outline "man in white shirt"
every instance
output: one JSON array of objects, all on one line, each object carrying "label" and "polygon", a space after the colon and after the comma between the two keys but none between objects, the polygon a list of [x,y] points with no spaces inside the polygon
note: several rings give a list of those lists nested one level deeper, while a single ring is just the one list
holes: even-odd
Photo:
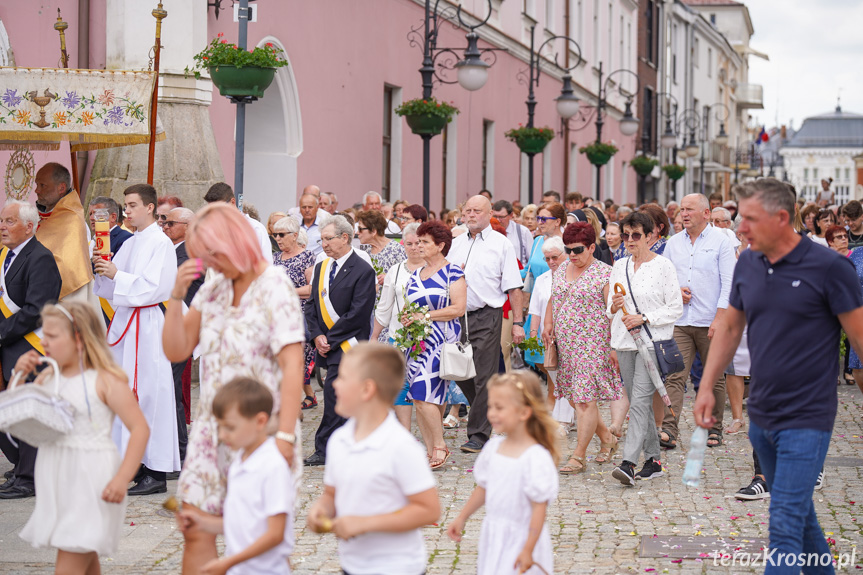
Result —
[{"label": "man in white shirt", "polygon": [[[212,185],[204,197],[206,203],[223,202],[236,206],[236,201],[232,187],[223,181]],[[260,222],[244,214],[259,241],[264,259],[271,263],[273,258],[272,251],[272,247],[266,227]]]},{"label": "man in white shirt", "polygon": [[496,218],[506,227],[507,233],[507,237],[513,245],[517,257],[522,264],[526,266],[530,255],[530,251],[533,243],[533,237],[530,231],[524,226],[517,223],[513,220],[513,207],[511,203],[505,200],[498,200],[492,207],[492,216]]},{"label": "man in white shirt", "polygon": [[299,211],[300,209],[300,216],[298,220],[302,229],[306,231],[308,240],[306,249],[317,255],[324,253],[320,243],[321,231],[321,224],[327,215],[319,209],[318,198],[311,194],[304,194],[300,199]]},{"label": "man in white shirt", "polygon": [[[661,443],[670,448],[676,445],[679,434],[678,424],[684,397],[684,388],[696,351],[700,353],[702,361],[706,363],[711,339],[727,308],[736,261],[734,244],[723,229],[709,225],[711,212],[708,198],[701,194],[689,194],[680,202],[684,231],[671,237],[668,241],[663,255],[674,264],[683,298],[683,315],[675,322],[674,337],[685,361],[685,370],[668,376],[666,384],[673,411],[666,407],[662,428]],[[715,423],[711,431],[708,446],[721,445],[723,413],[726,399],[725,390],[725,379],[723,374],[713,388],[716,401],[714,411]]]},{"label": "man in white shirt", "polygon": [[[363,211],[375,210],[382,211],[382,197],[376,192],[370,191],[363,195]],[[391,220],[387,220],[386,234],[399,234],[401,230],[400,226],[395,222]],[[356,232],[356,225],[355,223],[355,234]]]},{"label": "man in white shirt", "polygon": [[[321,196],[321,192],[320,188],[316,185],[309,185],[305,187],[300,195],[300,201],[304,195],[311,195],[320,201]],[[299,206],[289,208],[288,215],[292,216],[298,220],[298,221],[302,221],[302,214]]]},{"label": "man in white shirt", "polygon": [[462,338],[470,341],[474,351],[475,378],[458,383],[471,405],[467,430],[468,442],[461,446],[462,451],[478,453],[490,436],[491,426],[487,419],[488,379],[498,371],[501,349],[502,309],[509,294],[514,321],[512,329],[513,343],[517,344],[524,340],[523,320],[522,283],[514,248],[508,239],[490,228],[491,204],[482,194],[469,199],[461,212],[469,231],[454,239],[447,259],[464,270],[468,286],[466,312],[462,320]]}]

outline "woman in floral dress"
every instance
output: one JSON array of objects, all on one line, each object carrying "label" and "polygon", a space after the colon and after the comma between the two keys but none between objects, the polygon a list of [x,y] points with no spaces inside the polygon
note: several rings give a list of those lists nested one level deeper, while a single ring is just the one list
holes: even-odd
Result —
[{"label": "woman in floral dress", "polygon": [[559,363],[555,392],[556,398],[568,400],[577,411],[577,447],[567,463],[560,471],[565,474],[581,473],[586,469],[585,458],[587,448],[595,433],[599,437],[601,450],[596,459],[599,464],[609,461],[617,448],[617,440],[605,425],[599,413],[597,400],[620,400],[622,387],[615,354],[610,345],[610,323],[605,313],[605,308],[609,289],[608,280],[612,267],[594,258],[596,246],[596,232],[588,222],[577,222],[567,225],[563,235],[563,241],[570,259],[560,265],[553,277],[551,298],[546,313],[543,336],[546,346],[557,343]]},{"label": "woman in floral dress", "polygon": [[[441,350],[443,343],[459,341],[461,330],[459,319],[465,313],[467,292],[463,269],[447,262],[446,257],[452,242],[452,233],[446,225],[438,221],[422,223],[416,232],[426,265],[413,272],[407,286],[407,300],[429,308],[429,315],[432,322],[432,334],[425,340],[426,350],[414,359],[407,359],[407,377],[410,384],[409,398],[413,400],[416,409],[418,424],[427,448],[430,465],[434,470],[444,466],[450,454],[443,437],[442,419],[444,402],[449,382],[439,377]],[[414,317],[403,316],[402,323],[406,325],[423,318],[418,315]]]},{"label": "woman in floral dress", "polygon": [[[167,306],[162,345],[169,360],[176,361],[189,356],[197,347],[200,351],[200,399],[190,434],[185,463],[179,479],[177,495],[185,507],[193,507],[208,515],[221,516],[226,490],[226,472],[235,454],[218,440],[218,426],[212,411],[212,399],[222,386],[237,377],[252,377],[270,388],[275,398],[270,432],[279,432],[276,444],[298,478],[302,468],[299,420],[305,332],[299,299],[288,276],[264,258],[254,232],[238,209],[218,202],[202,209],[188,231],[187,244],[190,260],[180,266],[171,297],[182,301],[190,283],[202,273],[201,264],[216,273],[199,290],[185,316],[179,306]],[[217,557],[216,536],[194,528],[184,530],[183,573],[197,574],[203,565]],[[284,489],[296,489],[296,481]]]},{"label": "woman in floral dress", "polygon": [[[360,243],[360,249],[368,253],[370,257],[377,276],[375,308],[380,300],[381,289],[387,273],[391,267],[407,260],[407,255],[403,246],[399,242],[386,238],[387,221],[381,212],[374,210],[360,212],[357,217],[357,225],[358,239]],[[390,331],[386,327],[379,336],[378,341],[387,343]]]},{"label": "woman in floral dress", "polygon": [[[292,282],[301,301],[301,312],[304,312],[306,303],[311,295],[310,279],[315,263],[315,255],[303,247],[298,241],[300,230],[299,223],[295,218],[287,216],[274,223],[272,236],[277,242],[278,250],[273,256],[274,265],[283,267],[289,278]],[[314,369],[315,349],[313,344],[306,342],[304,346],[304,376],[303,385],[305,397],[302,403],[302,409],[308,409],[317,406],[316,396],[311,384],[311,375]]]}]

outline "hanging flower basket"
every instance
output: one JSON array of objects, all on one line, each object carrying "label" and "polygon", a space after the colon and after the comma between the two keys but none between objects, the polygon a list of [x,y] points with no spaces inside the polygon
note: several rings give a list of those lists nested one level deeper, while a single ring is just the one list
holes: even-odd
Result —
[{"label": "hanging flower basket", "polygon": [[686,171],[686,167],[678,164],[669,164],[662,167],[662,169],[671,181],[676,181],[683,177]]},{"label": "hanging flower basket", "polygon": [[648,176],[659,163],[659,161],[648,157],[644,155],[640,155],[633,158],[630,162],[630,166],[635,170],[637,174],[643,177]]},{"label": "hanging flower basket", "polygon": [[610,160],[617,152],[618,148],[611,143],[595,142],[579,149],[580,153],[585,154],[592,165],[601,166],[607,164]]},{"label": "hanging flower basket", "polygon": [[265,68],[250,66],[239,67],[227,65],[216,66],[208,69],[214,84],[219,90],[222,96],[229,97],[241,97],[252,96],[260,98],[264,96],[264,90],[272,83],[276,70],[275,68]]},{"label": "hanging flower basket", "polygon": [[186,67],[185,75],[193,74],[200,80],[202,70],[206,69],[222,95],[228,97],[244,97],[248,96],[263,97],[265,89],[272,83],[276,68],[288,65],[282,50],[269,43],[249,51],[241,48],[223,38],[224,34],[220,32],[204,50],[193,56],[195,63],[192,68]]},{"label": "hanging flower basket", "polygon": [[506,138],[516,143],[520,150],[525,154],[534,155],[542,152],[546,146],[554,137],[554,131],[548,127],[539,128],[533,127],[522,127],[520,124],[519,127],[508,131],[504,134]]},{"label": "hanging flower basket", "polygon": [[439,101],[432,97],[427,99],[418,98],[404,102],[395,111],[396,115],[403,116],[414,134],[422,135],[427,134],[435,135],[440,134],[446,125],[459,110],[450,104],[445,102]]}]

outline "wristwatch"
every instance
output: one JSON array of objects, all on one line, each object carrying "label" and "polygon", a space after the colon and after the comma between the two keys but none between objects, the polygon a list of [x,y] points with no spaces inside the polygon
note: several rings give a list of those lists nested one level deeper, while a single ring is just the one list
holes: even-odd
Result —
[{"label": "wristwatch", "polygon": [[646,315],[644,314],[642,314],[641,317],[644,324],[646,324],[648,323],[648,319]]},{"label": "wristwatch", "polygon": [[523,321],[514,321],[513,324],[515,326],[523,327],[525,322]]},{"label": "wristwatch", "polygon": [[275,439],[284,441],[293,445],[296,443],[296,434],[283,431],[277,431],[275,435]]}]

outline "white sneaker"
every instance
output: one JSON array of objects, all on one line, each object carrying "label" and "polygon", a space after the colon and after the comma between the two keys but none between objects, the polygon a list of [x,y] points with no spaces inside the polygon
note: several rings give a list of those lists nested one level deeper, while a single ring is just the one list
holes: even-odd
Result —
[{"label": "white sneaker", "polygon": [[820,490],[824,487],[825,483],[825,473],[823,469],[823,467],[821,471],[819,474],[814,487],[814,490]]}]

